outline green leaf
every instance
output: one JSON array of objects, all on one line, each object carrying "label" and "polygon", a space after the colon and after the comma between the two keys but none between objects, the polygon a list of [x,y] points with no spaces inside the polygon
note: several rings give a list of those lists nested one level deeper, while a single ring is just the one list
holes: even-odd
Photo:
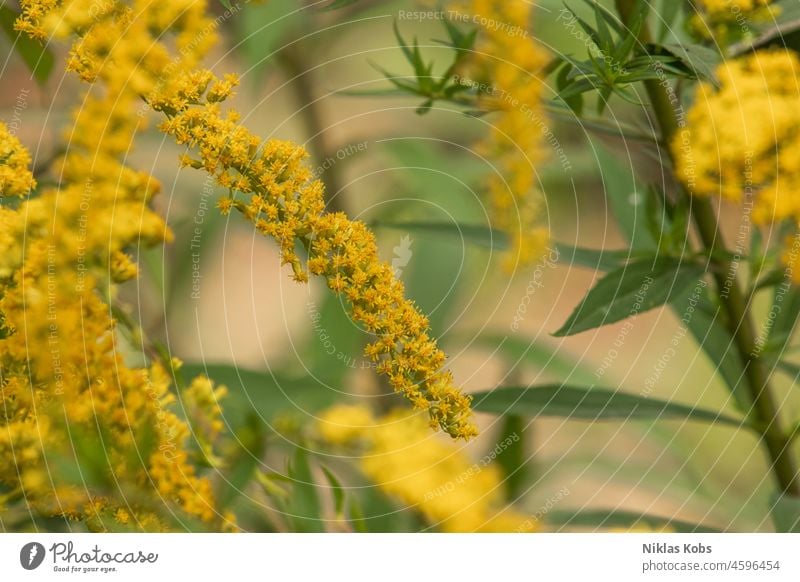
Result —
[{"label": "green leaf", "polygon": [[417,85],[407,80],[407,77],[403,76],[397,76],[392,74],[387,71],[382,70],[378,69],[384,76],[390,82],[405,93],[422,96],[426,96]]},{"label": "green leaf", "polygon": [[[643,23],[644,15],[641,9],[637,14],[634,21],[626,33],[622,42],[614,48],[613,55],[613,59],[615,63],[620,64],[624,63],[636,46],[640,44],[639,37],[639,32]],[[628,67],[619,67],[623,69]]]},{"label": "green leaf", "polygon": [[658,55],[670,55],[676,59],[692,77],[711,82],[716,82],[715,72],[722,59],[721,55],[715,50],[703,45],[688,43],[670,43],[666,44],[651,44],[646,46],[647,54]]},{"label": "green leaf", "polygon": [[[575,102],[574,99],[582,95],[580,94],[595,90],[602,83],[593,76],[591,78],[585,77],[571,83],[558,93],[558,97],[560,98],[568,105],[572,108],[570,104]],[[573,109],[579,115],[582,108]]]},{"label": "green leaf", "polygon": [[229,452],[225,455],[227,466],[221,470],[221,478],[215,496],[221,509],[229,507],[243,492],[254,476],[255,472],[261,461],[265,448],[263,425],[257,415],[249,414],[246,421],[235,433],[236,452]]},{"label": "green leaf", "polygon": [[774,499],[771,509],[772,516],[776,531],[782,533],[800,533],[800,498],[784,495],[780,495]]},{"label": "green leaf", "polygon": [[608,25],[615,31],[618,36],[623,37],[627,34],[627,27],[619,20],[615,14],[596,0],[584,0],[594,6],[596,17],[599,15],[605,22]]},{"label": "green leaf", "polygon": [[638,107],[642,107],[643,105],[638,93],[634,91],[631,87],[622,85],[618,85],[614,84],[613,87],[613,93],[629,103],[637,106]]},{"label": "green leaf", "polygon": [[425,64],[416,36],[414,39],[413,45],[409,45],[401,35],[397,21],[395,21],[393,26],[396,39],[400,47],[408,62],[412,65],[417,81],[418,93],[422,95],[431,95],[433,92],[433,78],[432,80],[433,62]]},{"label": "green leaf", "polygon": [[301,533],[312,532],[324,532],[320,501],[317,494],[317,489],[312,474],[308,454],[302,446],[297,446],[289,466],[288,475],[292,482],[292,493],[289,498],[286,509],[287,515],[293,523],[293,531]]},{"label": "green leaf", "polygon": [[[633,168],[634,162],[629,159],[627,150],[625,156],[615,155],[594,140],[592,144],[596,153],[598,166],[605,193],[614,216],[622,234],[634,250],[654,250],[658,247],[656,242],[643,224],[644,216],[644,206],[641,202],[646,192],[646,188],[639,183]],[[621,163],[621,158],[626,163]]]},{"label": "green leaf", "polygon": [[407,60],[417,72],[417,68],[421,65],[424,66],[419,59],[418,43],[414,42],[413,50],[403,37],[399,29],[398,21],[397,23],[396,19],[393,23],[393,31],[397,42]]},{"label": "green leaf", "polygon": [[602,50],[604,46],[603,40],[596,30],[593,28],[566,4],[563,4],[584,31],[591,39],[598,48]]},{"label": "green leaf", "polygon": [[602,115],[608,105],[608,101],[610,97],[613,90],[612,87],[605,86],[607,87],[601,87],[598,91],[597,102],[597,106],[596,110],[598,115]]},{"label": "green leaf", "polygon": [[53,54],[47,46],[43,46],[37,41],[14,30],[14,23],[20,14],[3,4],[0,8],[0,27],[11,42],[17,52],[33,75],[38,84],[42,85],[46,82],[53,69],[55,60]]},{"label": "green leaf", "polygon": [[678,299],[705,274],[704,266],[671,258],[658,258],[654,259],[638,259],[605,275],[588,293],[560,329],[552,335],[559,337],[568,336],[609,324],[640,314]]},{"label": "green leaf", "polygon": [[450,21],[449,19],[445,18],[442,22],[446,29],[450,38],[450,46],[455,49],[460,53],[467,53],[473,48],[478,32],[478,28],[473,28],[467,33],[462,32],[460,28]]},{"label": "green leaf", "polygon": [[623,528],[631,528],[644,525],[650,528],[657,529],[665,527],[677,533],[719,533],[720,530],[702,525],[676,519],[648,514],[614,509],[600,510],[553,511],[547,514],[546,521],[550,524],[562,527],[585,528],[591,527],[604,529]]},{"label": "green leaf", "polygon": [[334,507],[335,515],[343,517],[344,515],[346,497],[342,485],[333,473],[329,469],[324,466],[320,467],[328,482],[331,488],[334,501]]},{"label": "green leaf", "polygon": [[595,13],[595,20],[597,28],[597,32],[603,44],[600,45],[601,49],[605,51],[609,51],[613,47],[614,41],[613,37],[603,14],[600,10],[598,2],[594,1],[591,4]]},{"label": "green leaf", "polygon": [[602,388],[555,385],[550,384],[531,388],[517,387],[503,387],[490,391],[473,394],[474,408],[479,411],[497,414],[513,414],[534,417],[557,417],[575,420],[597,421],[610,420],[668,420],[682,419],[742,426],[741,421],[716,412],[695,407]]},{"label": "green leaf", "polygon": [[583,106],[583,97],[579,94],[571,96],[564,96],[563,93],[573,82],[571,75],[574,67],[571,63],[565,62],[558,72],[556,79],[556,84],[559,96],[574,114],[579,117],[581,115]]}]

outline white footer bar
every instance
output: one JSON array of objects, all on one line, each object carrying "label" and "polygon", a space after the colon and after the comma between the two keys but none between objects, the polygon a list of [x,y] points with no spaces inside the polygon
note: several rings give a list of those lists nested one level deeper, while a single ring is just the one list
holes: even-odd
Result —
[{"label": "white footer bar", "polygon": [[647,580],[800,581],[800,535],[783,534],[391,534],[0,534],[0,580],[103,580],[116,581],[168,580],[167,576],[187,576],[186,580],[219,580],[279,580],[365,582],[493,582],[497,580],[611,580],[615,582]]}]

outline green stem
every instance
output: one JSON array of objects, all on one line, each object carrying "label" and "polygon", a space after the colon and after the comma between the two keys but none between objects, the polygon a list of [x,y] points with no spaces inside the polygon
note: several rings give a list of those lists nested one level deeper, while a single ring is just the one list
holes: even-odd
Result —
[{"label": "green stem", "polygon": [[[770,374],[758,354],[755,330],[748,302],[734,273],[730,260],[724,258],[728,254],[713,207],[708,199],[693,197],[684,188],[683,195],[690,198],[691,215],[701,242],[709,254],[709,260],[716,263],[717,268],[711,270],[727,318],[727,323],[743,365],[748,388],[752,402],[752,413],[772,464],[772,470],[781,491],[786,494],[800,497],[800,483],[797,476],[797,467],[791,451],[790,436],[782,429],[778,406],[770,385]],[[664,143],[669,144],[679,128],[679,123],[668,93],[659,80],[647,80],[645,85]],[[616,6],[622,20],[626,25],[630,23],[638,4],[637,0],[616,0]],[[639,41],[644,44],[652,41],[649,29],[645,24],[639,33]],[[674,162],[671,150],[667,148],[670,159]]]},{"label": "green stem", "polygon": [[[307,146],[312,156],[317,164],[322,164],[334,153],[325,138],[325,125],[319,102],[314,96],[314,90],[311,76],[299,51],[294,46],[290,46],[278,53],[278,61],[290,77],[289,85],[301,107],[300,117],[308,138]],[[334,164],[326,170],[324,178],[328,194],[327,201],[328,209],[332,212],[344,211],[342,200],[343,188],[338,171]]]}]

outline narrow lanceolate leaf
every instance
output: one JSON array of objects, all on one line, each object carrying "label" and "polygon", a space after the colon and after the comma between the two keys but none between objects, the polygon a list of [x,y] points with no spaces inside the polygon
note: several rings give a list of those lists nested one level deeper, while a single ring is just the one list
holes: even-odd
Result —
[{"label": "narrow lanceolate leaf", "polygon": [[717,533],[721,530],[685,521],[654,515],[628,511],[611,509],[597,509],[599,510],[561,511],[553,511],[547,515],[547,522],[552,525],[567,528],[584,528],[605,529],[634,528],[638,526],[644,526],[654,529],[659,529],[663,528],[665,532],[688,533]]},{"label": "narrow lanceolate leaf", "polygon": [[680,65],[690,76],[701,80],[713,82],[715,78],[715,71],[721,60],[719,52],[703,45],[689,43],[675,44],[655,44],[647,46],[648,53],[657,56],[666,54],[673,56],[676,60],[676,64]]},{"label": "narrow lanceolate leaf", "polygon": [[638,259],[605,275],[589,292],[561,328],[553,334],[558,337],[569,336],[628,318],[685,297],[686,293],[692,286],[697,285],[705,270],[700,264],[688,263],[676,258],[659,258],[657,259]]},{"label": "narrow lanceolate leaf", "polygon": [[687,405],[602,388],[553,385],[545,385],[537,387],[505,387],[486,392],[473,394],[474,408],[479,411],[503,415],[510,414],[533,417],[556,417],[589,421],[612,420],[692,420],[738,426],[742,426],[742,421],[715,412]]},{"label": "narrow lanceolate leaf", "polygon": [[344,489],[338,479],[330,470],[323,466],[320,467],[330,486],[333,497],[335,514],[338,518],[344,516],[345,504],[346,497]]},{"label": "narrow lanceolate leaf", "polygon": [[227,508],[241,495],[247,487],[260,463],[265,449],[265,442],[262,424],[258,416],[251,413],[244,424],[236,430],[235,439],[237,444],[236,451],[229,453],[215,494],[220,508]]},{"label": "narrow lanceolate leaf", "polygon": [[287,504],[287,516],[293,524],[293,531],[304,533],[308,532],[315,533],[324,531],[320,502],[315,481],[313,477],[308,452],[299,445],[295,450],[289,466],[288,475],[292,482],[292,493]]},{"label": "narrow lanceolate leaf", "polygon": [[0,27],[14,46],[15,49],[40,85],[45,83],[53,69],[55,60],[53,54],[47,46],[43,46],[38,42],[14,30],[14,23],[18,16],[17,12],[6,6],[0,6]]}]

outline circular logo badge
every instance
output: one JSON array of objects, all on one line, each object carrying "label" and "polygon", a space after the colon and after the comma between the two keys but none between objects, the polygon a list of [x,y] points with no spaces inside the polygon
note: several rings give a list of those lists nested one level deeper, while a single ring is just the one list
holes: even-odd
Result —
[{"label": "circular logo badge", "polygon": [[43,545],[37,542],[30,542],[23,546],[20,552],[20,562],[23,568],[27,570],[33,570],[41,565],[45,557],[45,549]]}]

